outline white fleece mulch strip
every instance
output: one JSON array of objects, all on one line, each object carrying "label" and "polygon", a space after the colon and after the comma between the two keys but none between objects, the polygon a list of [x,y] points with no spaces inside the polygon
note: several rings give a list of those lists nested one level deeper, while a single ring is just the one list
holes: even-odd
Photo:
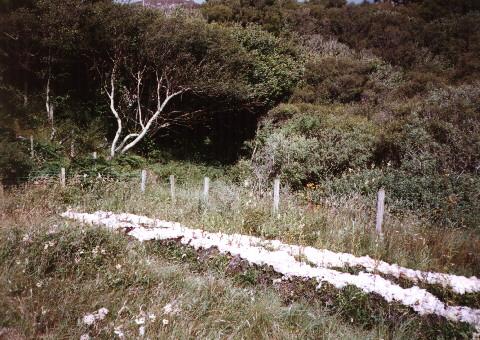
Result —
[{"label": "white fleece mulch strip", "polygon": [[[327,282],[340,289],[350,284],[367,293],[375,293],[381,296],[388,302],[396,301],[411,308],[421,315],[430,314],[441,316],[453,321],[470,323],[480,332],[480,309],[461,306],[448,306],[431,293],[416,286],[404,288],[378,275],[365,272],[354,275],[330,269],[328,267],[361,266],[367,270],[404,278],[417,282],[421,281],[430,284],[438,284],[452,289],[455,293],[462,294],[480,291],[480,279],[446,274],[420,271],[401,267],[397,265],[375,260],[367,256],[359,257],[349,254],[285,244],[277,240],[271,241],[245,235],[235,234],[212,233],[196,229],[187,228],[178,223],[163,221],[131,214],[117,214],[99,211],[92,214],[67,211],[61,216],[88,224],[103,226],[112,229],[127,229],[127,234],[141,241],[154,240],[180,239],[180,243],[199,249],[217,248],[222,253],[228,253],[234,256],[239,256],[252,264],[272,266],[275,271],[287,277],[299,277],[316,279],[321,287],[322,282]],[[310,264],[296,260],[306,258]]]}]

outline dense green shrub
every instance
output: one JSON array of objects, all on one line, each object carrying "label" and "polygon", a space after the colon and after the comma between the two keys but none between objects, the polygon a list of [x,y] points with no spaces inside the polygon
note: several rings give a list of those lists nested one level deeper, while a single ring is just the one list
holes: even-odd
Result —
[{"label": "dense green shrub", "polygon": [[314,103],[328,103],[336,101],[344,103],[355,101],[360,101],[369,75],[373,70],[373,66],[371,62],[363,60],[357,60],[353,58],[324,57],[322,58],[315,58],[306,63],[304,79],[304,85],[296,90],[293,100]]},{"label": "dense green shrub", "polygon": [[[359,194],[374,198],[379,188],[384,187],[388,193],[388,202],[393,211],[418,211],[439,224],[453,226],[477,226],[479,222],[480,200],[480,186],[478,163],[480,156],[480,133],[471,133],[480,131],[474,100],[475,90],[466,95],[465,90],[451,89],[431,93],[437,96],[443,92],[443,101],[425,101],[413,106],[419,112],[395,118],[380,126],[361,116],[349,114],[346,106],[281,105],[270,111],[262,125],[252,146],[254,150],[251,166],[254,177],[261,188],[265,187],[273,177],[280,176],[284,182],[298,189],[310,182],[315,183],[316,190],[312,198],[315,202],[328,196]],[[462,111],[456,111],[455,107],[461,107]],[[444,93],[450,93],[451,99]]]},{"label": "dense green shrub", "polygon": [[[290,105],[275,108],[264,122],[258,133],[255,146],[256,150],[253,159],[253,169],[257,180],[263,183],[275,176],[281,176],[294,187],[299,187],[309,181],[315,181],[339,175],[346,171],[366,166],[373,161],[376,137],[376,129],[374,125],[362,117],[344,114],[336,115],[321,107],[307,106],[301,108]],[[292,116],[287,120],[279,120],[279,116]]]},{"label": "dense green shrub", "polygon": [[392,212],[399,213],[414,211],[442,226],[460,226],[477,227],[480,222],[478,211],[480,211],[480,181],[477,175],[465,174],[441,175],[437,173],[419,175],[403,169],[397,169],[390,167],[366,169],[351,173],[346,173],[342,176],[328,179],[319,183],[314,193],[310,196],[313,201],[318,202],[325,197],[349,195],[358,193],[368,197],[374,202],[377,190],[383,187],[387,191],[386,202]]},{"label": "dense green shrub", "polygon": [[269,106],[289,96],[302,75],[303,67],[303,62],[298,48],[291,42],[287,40],[282,40],[256,26],[250,26],[243,29],[239,27],[233,27],[231,33],[246,51],[247,57],[241,73],[245,72],[252,98],[262,101]]}]

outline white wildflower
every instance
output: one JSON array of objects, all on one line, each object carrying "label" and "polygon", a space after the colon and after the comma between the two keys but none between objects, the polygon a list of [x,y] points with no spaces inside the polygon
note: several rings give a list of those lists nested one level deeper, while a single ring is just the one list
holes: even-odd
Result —
[{"label": "white wildflower", "polygon": [[169,320],[165,319],[163,319],[162,322],[164,326],[168,325],[169,324]]},{"label": "white wildflower", "polygon": [[120,338],[121,339],[123,339],[125,337],[121,326],[114,328],[114,334]]},{"label": "white wildflower", "polygon": [[169,303],[163,307],[164,314],[168,314],[172,313],[173,309],[172,305],[173,304]]},{"label": "white wildflower", "polygon": [[100,308],[96,314],[96,318],[99,320],[103,320],[109,312],[107,308]]},{"label": "white wildflower", "polygon": [[120,264],[118,264],[114,267],[118,270],[120,270],[122,267],[122,265]]},{"label": "white wildflower", "polygon": [[92,314],[88,314],[83,317],[83,323],[90,326],[91,325],[92,325],[98,320],[103,320],[109,312],[107,308],[100,308],[98,311]]},{"label": "white wildflower", "polygon": [[155,314],[151,313],[150,312],[148,316],[149,318],[152,322],[156,320],[156,318]]},{"label": "white wildflower", "polygon": [[46,250],[50,247],[53,247],[55,245],[55,241],[51,240],[53,241],[49,241],[44,244],[44,250]]},{"label": "white wildflower", "polygon": [[31,241],[30,235],[29,234],[25,234],[22,239],[23,242],[27,242]]},{"label": "white wildflower", "polygon": [[145,324],[145,319],[142,315],[141,317],[139,317],[135,319],[135,323],[138,325],[142,325]]},{"label": "white wildflower", "polygon": [[89,326],[94,324],[96,319],[95,320],[95,316],[92,314],[88,314],[83,317],[83,323]]},{"label": "white wildflower", "polygon": [[163,308],[163,313],[167,315],[171,315],[176,314],[180,311],[179,310],[177,306],[177,302],[176,301],[172,301],[171,303],[166,304]]},{"label": "white wildflower", "polygon": [[88,333],[81,335],[80,340],[90,340],[91,338]]},{"label": "white wildflower", "polygon": [[145,335],[145,328],[144,326],[140,326],[139,329],[139,336],[142,337]]}]

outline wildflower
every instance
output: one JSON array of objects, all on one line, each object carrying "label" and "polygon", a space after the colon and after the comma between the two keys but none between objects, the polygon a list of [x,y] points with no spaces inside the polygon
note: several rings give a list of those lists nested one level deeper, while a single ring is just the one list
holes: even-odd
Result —
[{"label": "wildflower", "polygon": [[89,340],[91,339],[88,333],[81,335],[80,340]]},{"label": "wildflower", "polygon": [[139,329],[139,336],[143,337],[145,334],[145,327],[143,326],[142,325]]},{"label": "wildflower", "polygon": [[102,320],[104,319],[109,312],[108,309],[104,308],[100,308],[97,313],[96,316],[97,319]]},{"label": "wildflower", "polygon": [[92,314],[88,314],[83,317],[83,323],[90,326],[91,325],[92,325],[98,320],[103,320],[109,312],[108,309],[104,308],[100,308],[98,311]]},{"label": "wildflower", "polygon": [[138,325],[141,325],[145,324],[145,319],[142,315],[142,317],[139,317],[135,319],[135,323]]},{"label": "wildflower", "polygon": [[88,314],[83,317],[83,323],[89,326],[94,324],[95,322],[95,316],[92,314]]},{"label": "wildflower", "polygon": [[55,241],[50,241],[44,244],[44,250],[46,250],[50,247],[56,246],[55,245]]},{"label": "wildflower", "polygon": [[122,265],[120,264],[118,264],[114,267],[118,270],[120,270],[122,267]]},{"label": "wildflower", "polygon": [[44,284],[40,281],[36,283],[36,286],[39,288],[41,288],[43,285]]},{"label": "wildflower", "polygon": [[163,307],[164,314],[169,314],[173,312],[173,307],[171,303],[169,303]]},{"label": "wildflower", "polygon": [[114,334],[118,336],[121,340],[122,339],[125,337],[121,326],[114,328]]},{"label": "wildflower", "polygon": [[163,319],[162,322],[164,326],[168,325],[169,324],[169,320],[165,319]]},{"label": "wildflower", "polygon": [[167,315],[174,314],[178,313],[179,311],[178,306],[177,308],[177,303],[176,301],[172,301],[171,303],[166,304],[163,308],[163,313]]},{"label": "wildflower", "polygon": [[27,242],[31,241],[30,235],[29,234],[25,234],[22,239],[23,242]]},{"label": "wildflower", "polygon": [[156,318],[155,314],[151,313],[148,315],[150,320],[153,321],[157,320],[156,319]]}]

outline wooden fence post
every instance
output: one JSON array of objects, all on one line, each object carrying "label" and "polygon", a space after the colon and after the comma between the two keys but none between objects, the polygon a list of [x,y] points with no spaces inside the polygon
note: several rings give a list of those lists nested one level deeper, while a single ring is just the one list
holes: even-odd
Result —
[{"label": "wooden fence post", "polygon": [[141,192],[143,193],[145,192],[147,176],[147,172],[146,170],[142,170],[141,173]]},{"label": "wooden fence post", "polygon": [[275,178],[274,182],[273,197],[273,213],[276,214],[279,212],[280,194],[280,180],[279,178]]},{"label": "wooden fence post", "polygon": [[174,202],[175,202],[175,177],[174,175],[170,175],[169,179],[170,183],[170,187],[171,201]]},{"label": "wooden fence post", "polygon": [[384,213],[384,207],[385,191],[382,187],[378,192],[377,197],[377,202],[376,223],[376,233],[380,235],[382,235],[382,228]]},{"label": "wooden fence post", "polygon": [[31,158],[34,158],[34,144],[33,135],[30,135],[30,152]]},{"label": "wooden fence post", "polygon": [[209,193],[209,187],[210,179],[207,177],[205,177],[204,180],[203,196],[203,200],[205,204],[208,203]]},{"label": "wooden fence post", "polygon": [[60,183],[62,188],[64,188],[66,185],[66,175],[65,168],[62,167],[60,173]]}]

